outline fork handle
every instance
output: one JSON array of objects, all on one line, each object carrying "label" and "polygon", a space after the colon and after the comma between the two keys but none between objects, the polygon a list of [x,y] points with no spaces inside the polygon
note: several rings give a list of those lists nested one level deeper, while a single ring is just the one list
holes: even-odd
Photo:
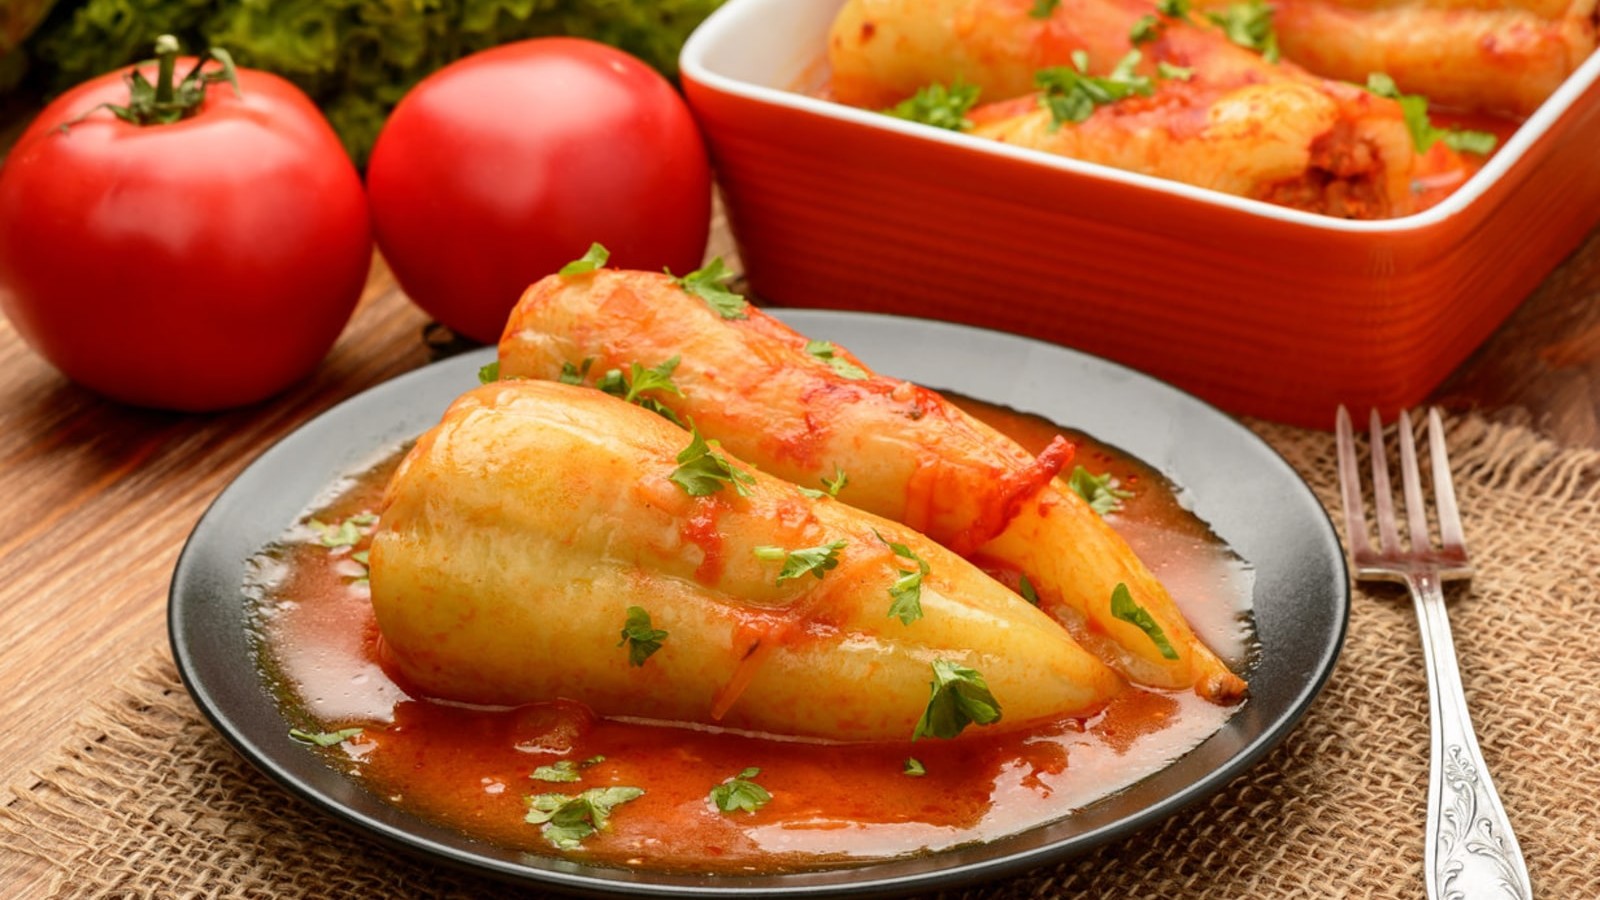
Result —
[{"label": "fork handle", "polygon": [[1429,900],[1532,900],[1531,882],[1522,854],[1475,738],[1462,685],[1439,578],[1435,573],[1420,573],[1411,579],[1428,673],[1431,732],[1430,771],[1424,879]]}]

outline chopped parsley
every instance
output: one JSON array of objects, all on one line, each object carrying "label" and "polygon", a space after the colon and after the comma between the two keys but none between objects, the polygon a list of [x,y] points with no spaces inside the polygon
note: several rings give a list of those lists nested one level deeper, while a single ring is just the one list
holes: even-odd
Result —
[{"label": "chopped parsley", "polygon": [[600,268],[604,267],[609,259],[609,251],[599,243],[592,243],[587,252],[580,258],[564,265],[558,273],[563,279],[591,273]]},{"label": "chopped parsley", "polygon": [[1439,140],[1449,147],[1459,152],[1469,152],[1481,155],[1487,155],[1492,152],[1499,139],[1491,132],[1462,129],[1458,127],[1452,127],[1444,130],[1439,136]]},{"label": "chopped parsley", "polygon": [[1259,52],[1267,62],[1276,62],[1281,58],[1277,36],[1273,26],[1274,9],[1266,0],[1239,0],[1218,11],[1206,12],[1206,18],[1221,28],[1228,40],[1239,46]]},{"label": "chopped parsley", "polygon": [[772,800],[771,794],[763,787],[752,780],[759,775],[761,770],[756,767],[747,767],[737,775],[713,787],[709,795],[711,802],[724,813],[730,813],[741,810],[754,813]]},{"label": "chopped parsley", "polygon": [[1145,14],[1135,21],[1130,29],[1129,36],[1130,43],[1137,45],[1155,40],[1160,34],[1162,30],[1162,24],[1159,18],[1154,14]]},{"label": "chopped parsley", "polygon": [[360,727],[353,727],[331,732],[311,732],[297,728],[291,728],[288,734],[291,739],[301,743],[323,747],[332,747],[363,733],[364,729]]},{"label": "chopped parsley", "polygon": [[1134,624],[1142,630],[1156,646],[1164,658],[1174,660],[1179,659],[1179,655],[1162,630],[1147,610],[1133,600],[1125,583],[1119,583],[1113,591],[1110,602],[1111,612],[1114,618]]},{"label": "chopped parsley", "polygon": [[838,348],[832,342],[813,340],[807,343],[805,349],[808,354],[827,363],[834,372],[847,379],[856,380],[868,379],[868,375],[864,370],[838,355]]},{"label": "chopped parsley", "polygon": [[904,544],[889,541],[874,530],[874,534],[898,557],[911,561],[917,567],[911,571],[901,570],[899,576],[888,590],[892,601],[887,616],[899,618],[902,624],[908,625],[924,617],[920,601],[923,578],[930,573],[929,564],[918,556]]},{"label": "chopped parsley", "polygon": [[1143,57],[1137,49],[1121,59],[1108,76],[1100,77],[1087,75],[1087,55],[1080,51],[1073,54],[1074,67],[1063,66],[1041,69],[1035,75],[1035,84],[1041,91],[1039,102],[1052,115],[1052,129],[1067,123],[1081,123],[1091,116],[1097,107],[1113,103],[1133,95],[1148,96],[1154,92],[1153,82],[1146,76],[1136,74],[1134,70]]},{"label": "chopped parsley", "polygon": [[576,795],[553,793],[540,794],[528,798],[529,811],[525,817],[527,823],[543,825],[541,832],[547,840],[560,849],[568,850],[577,849],[582,840],[606,828],[613,810],[617,806],[636,799],[645,793],[643,789],[629,786],[616,786],[586,790]]},{"label": "chopped parsley", "polygon": [[1424,96],[1402,94],[1393,79],[1385,73],[1370,73],[1365,88],[1375,95],[1395,100],[1400,106],[1417,153],[1426,153],[1435,142],[1441,142],[1455,151],[1486,155],[1493,151],[1498,139],[1493,133],[1455,128],[1442,129],[1433,125],[1428,114],[1428,100]]},{"label": "chopped parsley", "polygon": [[838,468],[838,463],[834,463],[834,477],[830,479],[822,479],[822,486],[827,490],[821,490],[803,485],[795,485],[795,489],[814,500],[821,500],[826,496],[838,496],[838,492],[844,488],[846,484],[850,484],[850,476],[846,476],[845,469]]},{"label": "chopped parsley", "polygon": [[825,496],[836,498],[841,490],[848,484],[848,477],[844,470],[836,464],[834,477],[830,478],[822,478],[821,480],[824,490],[800,486],[796,488],[803,494],[813,499],[819,499]]},{"label": "chopped parsley", "polygon": [[355,577],[351,581],[352,584],[366,585],[370,583],[370,550],[362,550],[350,554],[350,559],[362,567],[362,575]]},{"label": "chopped parsley", "polygon": [[675,457],[679,465],[668,478],[691,496],[707,496],[717,492],[730,483],[740,496],[749,496],[747,485],[756,483],[753,475],[735,467],[716,449],[715,442],[707,443],[691,424],[691,443]]},{"label": "chopped parsley", "polygon": [[1082,497],[1095,512],[1102,516],[1118,511],[1122,508],[1122,500],[1135,496],[1133,492],[1120,489],[1117,481],[1109,472],[1096,476],[1081,466],[1075,466],[1068,480],[1069,488]]},{"label": "chopped parsley", "polygon": [[752,551],[756,557],[765,561],[783,560],[783,566],[776,580],[779,585],[786,580],[797,579],[808,573],[821,580],[826,572],[838,566],[838,551],[847,545],[847,541],[839,540],[825,545],[791,551],[775,546],[758,546]]},{"label": "chopped parsley", "polygon": [[640,394],[649,390],[659,390],[682,396],[682,392],[672,380],[672,375],[680,362],[680,356],[674,356],[655,367],[645,368],[635,361],[630,367],[629,377],[620,396],[628,402],[636,402]]},{"label": "chopped parsley", "polygon": [[[1130,43],[1136,46],[1159,38],[1167,26],[1168,20],[1187,21],[1191,7],[1191,0],[1157,0],[1154,14],[1146,14],[1137,19],[1130,29],[1129,36]],[[1160,62],[1158,68],[1183,72],[1182,80],[1187,80],[1192,73],[1189,69],[1173,66]],[[1173,77],[1163,70],[1162,77]]]},{"label": "chopped parsley", "polygon": [[575,366],[569,361],[563,362],[561,371],[556,380],[561,383],[575,386],[584,384],[586,378],[594,362],[594,357],[584,358],[580,366]]},{"label": "chopped parsley", "polygon": [[939,83],[930,84],[918,89],[912,96],[889,108],[882,110],[884,114],[909,121],[934,127],[963,133],[972,127],[972,122],[965,117],[977,101],[980,90],[978,86],[964,83],[958,80],[947,87]]},{"label": "chopped parsley", "polygon": [[552,764],[535,768],[529,777],[538,780],[552,782],[576,782],[582,779],[578,771],[578,766],[573,760],[561,760]]},{"label": "chopped parsley", "polygon": [[330,549],[334,548],[355,546],[378,520],[377,515],[370,513],[361,513],[349,517],[336,524],[325,523],[315,518],[309,520],[308,524],[318,535],[318,541],[321,545]]},{"label": "chopped parsley", "polygon": [[1175,65],[1163,60],[1157,62],[1157,68],[1158,76],[1166,80],[1189,81],[1195,76],[1193,68]]},{"label": "chopped parsley", "polygon": [[590,767],[604,761],[605,757],[601,755],[597,755],[578,762],[568,759],[560,760],[550,765],[539,766],[528,776],[533,779],[551,782],[576,782],[582,779],[580,770]]},{"label": "chopped parsley", "polygon": [[481,367],[478,371],[477,376],[480,384],[489,384],[499,380],[500,376],[500,362],[496,360]]},{"label": "chopped parsley", "polygon": [[932,662],[933,679],[930,685],[930,699],[912,734],[912,741],[928,736],[944,739],[955,738],[969,724],[987,725],[1000,720],[1002,711],[981,674],[974,669],[940,658]]},{"label": "chopped parsley", "polygon": [[822,483],[830,496],[837,497],[840,491],[847,485],[849,480],[846,472],[836,462],[835,467],[835,474],[831,480],[826,478],[822,479]]},{"label": "chopped parsley", "polygon": [[[647,368],[636,362],[630,364],[629,373],[625,377],[621,369],[611,369],[596,381],[595,388],[656,413],[683,428],[683,423],[674,411],[654,398],[641,396],[646,391],[662,391],[682,397],[683,393],[672,379],[672,374],[680,362],[680,357],[676,355],[656,367]],[[591,360],[586,360],[583,372],[577,373],[580,381]],[[563,377],[568,373],[566,367],[571,364],[564,364]]]},{"label": "chopped parsley", "polygon": [[1040,600],[1035,588],[1031,581],[1026,574],[1019,574],[1019,594],[1028,602],[1036,607],[1040,605]]},{"label": "chopped parsley", "polygon": [[913,757],[907,757],[903,764],[902,771],[904,775],[911,777],[922,777],[926,775],[926,769],[922,763],[917,759]]},{"label": "chopped parsley", "polygon": [[1034,18],[1039,19],[1045,19],[1050,17],[1059,6],[1061,0],[1035,0],[1034,6],[1030,10],[1029,15]]},{"label": "chopped parsley", "polygon": [[655,629],[649,613],[640,606],[631,606],[627,608],[625,624],[620,633],[620,638],[617,647],[628,645],[629,665],[641,668],[649,657],[661,649],[663,641],[669,636],[667,631]]},{"label": "chopped parsley", "polygon": [[[744,297],[727,289],[724,283],[734,275],[727,270],[720,256],[703,267],[680,278],[674,277],[677,284],[687,292],[702,299],[723,319],[747,319],[747,302]],[[666,274],[672,275],[669,269]]]}]

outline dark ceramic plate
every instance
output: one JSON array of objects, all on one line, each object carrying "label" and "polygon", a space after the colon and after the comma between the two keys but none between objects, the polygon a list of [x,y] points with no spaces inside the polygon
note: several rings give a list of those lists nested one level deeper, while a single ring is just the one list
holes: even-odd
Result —
[{"label": "dark ceramic plate", "polygon": [[1186,490],[1197,514],[1255,569],[1254,612],[1260,660],[1250,672],[1251,699],[1225,727],[1168,768],[1065,819],[990,843],[848,869],[764,877],[686,876],[593,867],[491,846],[416,818],[383,802],[287,737],[288,725],[254,666],[246,632],[245,559],[281,535],[330,484],[436,423],[450,400],[477,383],[475,372],[493,356],[486,348],[386,382],[332,409],[268,450],[222,493],[198,523],[175,568],[169,607],[170,636],[178,669],[199,707],[246,758],[286,788],[361,830],[434,859],[504,879],[572,892],[661,896],[884,895],[943,888],[1011,874],[1115,841],[1219,790],[1286,736],[1311,702],[1335,663],[1346,630],[1349,596],[1341,547],[1322,507],[1291,467],[1255,435],[1213,407],[1137,372],[1057,346],[962,326],[868,314],[789,310],[778,315],[806,335],[843,344],[880,371],[1047,417],[1114,444],[1162,470]]}]

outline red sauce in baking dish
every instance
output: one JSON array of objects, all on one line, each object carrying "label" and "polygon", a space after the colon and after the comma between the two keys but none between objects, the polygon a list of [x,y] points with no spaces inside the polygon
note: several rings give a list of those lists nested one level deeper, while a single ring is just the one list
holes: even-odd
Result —
[{"label": "red sauce in baking dish", "polygon": [[[377,508],[384,485],[402,454],[400,450],[373,467],[331,487],[326,501],[253,563],[256,637],[262,671],[282,700],[287,724],[315,734],[360,726],[362,733],[321,752],[377,795],[422,817],[496,844],[596,863],[670,871],[766,873],[847,865],[994,839],[1063,817],[1160,769],[1212,734],[1237,710],[1181,694],[1130,688],[1090,720],[1066,719],[1018,732],[991,735],[972,727],[959,740],[885,744],[832,744],[723,732],[712,728],[598,718],[577,703],[555,702],[510,709],[472,708],[413,696],[384,670],[360,557],[370,525],[353,546],[325,547],[309,519],[332,524]],[[1109,519],[1167,585],[1198,631],[1237,671],[1248,668],[1251,573],[1184,505],[1172,485],[1151,468],[1085,436],[1066,432],[1079,445],[1075,462],[1096,473],[1110,471],[1133,496]],[[644,788],[644,795],[613,808],[608,827],[569,852],[556,849],[526,816],[530,796],[620,785]],[[722,813],[709,799],[711,788],[751,766],[773,799],[757,812]],[[1039,453],[1061,430],[1043,420],[964,400],[961,404]],[[579,782],[536,781],[533,770],[562,760],[578,763]],[[910,756],[921,763],[926,775],[904,774]]]}]

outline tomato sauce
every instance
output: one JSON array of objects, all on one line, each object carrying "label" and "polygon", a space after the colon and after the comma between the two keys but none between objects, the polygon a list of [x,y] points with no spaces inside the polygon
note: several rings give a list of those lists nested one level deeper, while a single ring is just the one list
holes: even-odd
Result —
[{"label": "tomato sauce", "polygon": [[[320,752],[378,796],[417,815],[495,844],[593,863],[675,872],[768,873],[850,865],[1000,838],[1062,817],[1160,770],[1221,727],[1238,707],[1218,706],[1193,695],[1129,688],[1087,721],[1069,718],[1021,731],[990,735],[975,726],[957,740],[872,744],[834,744],[738,733],[702,726],[600,718],[576,703],[560,701],[510,709],[470,707],[416,697],[384,670],[360,552],[369,540],[370,524],[326,546],[333,525],[375,509],[403,448],[373,467],[334,486],[304,521],[253,560],[254,635],[261,672],[280,698],[288,727],[315,733],[359,727],[362,733]],[[1036,418],[971,401],[960,404],[1038,454],[1063,432],[1078,445],[1075,462],[1096,473],[1110,471],[1133,496],[1109,520],[1167,585],[1201,636],[1238,672],[1248,670],[1251,573],[1184,505],[1181,492],[1156,471],[1114,449]],[[541,825],[525,821],[531,796],[609,786],[642,787],[643,795],[612,808],[607,827],[566,851],[553,846]],[[713,787],[753,766],[772,800],[755,812],[723,812],[708,798]],[[578,780],[554,783],[530,776],[564,759]],[[925,774],[905,774],[911,758]]]}]

